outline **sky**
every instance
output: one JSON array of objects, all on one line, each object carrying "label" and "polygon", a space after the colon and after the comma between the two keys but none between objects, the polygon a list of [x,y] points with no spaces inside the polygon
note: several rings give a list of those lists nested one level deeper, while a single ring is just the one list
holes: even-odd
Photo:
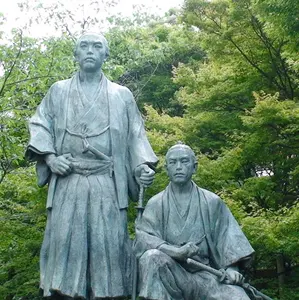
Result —
[{"label": "sky", "polygon": [[[2,13],[6,19],[3,25],[0,27],[3,32],[10,32],[12,28],[22,28],[33,37],[39,37],[47,35],[56,35],[57,33],[53,27],[53,24],[44,24],[40,23],[36,26],[30,26],[30,30],[25,27],[29,20],[34,18],[43,19],[43,15],[39,15],[41,10],[37,7],[41,4],[43,7],[47,7],[57,3],[57,0],[22,0],[24,1],[16,0],[0,0],[6,3],[0,7],[0,13]],[[116,14],[120,13],[124,16],[132,16],[133,12],[136,11],[136,5],[138,6],[142,5],[146,7],[146,11],[157,14],[162,15],[173,7],[179,7],[183,4],[183,0],[115,0],[119,3],[113,7],[106,8],[99,17],[103,18],[110,14]],[[80,18],[84,15],[86,17],[90,16],[94,18],[94,10],[90,4],[93,0],[63,0],[64,6]],[[22,11],[18,4],[19,3],[25,3],[29,9]],[[110,3],[111,3],[111,0],[98,0]],[[35,9],[31,8],[35,7]]]}]

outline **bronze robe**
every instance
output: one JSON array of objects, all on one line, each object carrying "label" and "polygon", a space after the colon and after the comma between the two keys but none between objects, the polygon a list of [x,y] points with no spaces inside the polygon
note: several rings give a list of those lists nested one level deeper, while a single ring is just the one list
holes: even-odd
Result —
[{"label": "bronze robe", "polygon": [[253,253],[253,250],[230,211],[217,195],[198,187],[193,182],[193,188],[190,199],[189,205],[185,211],[181,211],[178,206],[176,197],[171,190],[171,184],[162,192],[155,196],[148,202],[141,220],[137,226],[135,248],[139,261],[140,276],[139,281],[140,296],[147,299],[160,300],[214,300],[249,299],[244,290],[240,287],[218,283],[218,278],[205,271],[199,271],[193,270],[184,263],[179,263],[158,249],[160,245],[166,243],[171,245],[180,246],[188,242],[200,243],[200,254],[193,259],[218,269],[227,267],[236,263],[245,264]]},{"label": "bronze robe", "polygon": [[[26,154],[29,159],[37,161],[37,171],[40,185],[50,182],[47,203],[48,212],[47,225],[41,252],[41,287],[45,296],[49,296],[55,291],[67,296],[94,299],[99,298],[125,296],[131,294],[131,246],[127,230],[127,211],[129,187],[132,194],[136,193],[136,184],[133,178],[133,170],[143,162],[153,166],[158,161],[146,137],[143,122],[130,90],[108,81],[103,75],[96,93],[94,99],[86,99],[77,73],[73,78],[55,83],[51,88],[39,106],[35,115],[31,118],[29,126],[31,137]],[[67,176],[59,176],[52,174],[43,159],[44,155],[52,153],[57,155],[68,154],[73,164],[72,173]],[[87,143],[95,151],[99,151],[108,159],[103,159],[85,147]]]}]

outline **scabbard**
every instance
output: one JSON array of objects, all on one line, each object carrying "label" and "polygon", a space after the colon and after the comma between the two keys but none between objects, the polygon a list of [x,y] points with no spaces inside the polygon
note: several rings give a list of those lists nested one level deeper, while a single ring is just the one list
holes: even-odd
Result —
[{"label": "scabbard", "polygon": [[57,180],[57,174],[52,173],[51,178],[49,184],[48,190],[48,194],[47,198],[46,207],[47,209],[51,209],[53,205],[54,194],[55,192]]},{"label": "scabbard", "polygon": [[142,214],[144,210],[143,202],[144,200],[144,193],[145,189],[143,185],[140,185],[139,195],[138,202],[138,206],[136,207],[137,211],[137,221],[140,221],[142,216]]},{"label": "scabbard", "polygon": [[188,258],[187,261],[188,264],[194,266],[198,267],[199,269],[207,271],[212,274],[218,277],[222,277],[223,275],[223,271],[215,269],[207,265],[201,263],[192,259]]},{"label": "scabbard", "polygon": [[[198,269],[207,271],[212,274],[216,276],[220,279],[221,283],[225,278],[226,276],[226,272],[223,270],[218,270],[211,267],[203,264],[199,262],[189,258],[187,260],[187,264],[197,267]],[[248,283],[242,283],[237,286],[240,286],[244,289],[252,293],[255,298],[258,299],[273,300],[273,299],[259,291]]]},{"label": "scabbard", "polygon": [[[133,287],[131,300],[135,300],[137,299],[137,294],[138,276],[138,261],[137,257],[134,258],[133,273]],[[144,197],[144,193],[145,189],[143,185],[140,185],[139,196],[138,200],[137,213],[137,217],[136,222],[139,222],[141,219],[144,208],[143,205]]]}]

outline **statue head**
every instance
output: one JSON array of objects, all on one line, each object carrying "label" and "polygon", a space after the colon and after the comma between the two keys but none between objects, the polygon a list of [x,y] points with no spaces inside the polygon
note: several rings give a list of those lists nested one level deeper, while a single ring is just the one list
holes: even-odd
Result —
[{"label": "statue head", "polygon": [[185,184],[191,180],[192,176],[197,170],[197,162],[195,154],[193,150],[189,146],[182,143],[183,142],[179,142],[173,146],[167,151],[166,158],[166,170],[171,182],[175,184],[181,184],[179,185]]},{"label": "statue head", "polygon": [[108,43],[106,39],[102,34],[91,32],[87,32],[80,36],[76,43],[74,51],[74,55],[75,59],[79,64],[81,70],[88,72],[94,72],[101,69],[102,65],[109,55],[109,48]]}]

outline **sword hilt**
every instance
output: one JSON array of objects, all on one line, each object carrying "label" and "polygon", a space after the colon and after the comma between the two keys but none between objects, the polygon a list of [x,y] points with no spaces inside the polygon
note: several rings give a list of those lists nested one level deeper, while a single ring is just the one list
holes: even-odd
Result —
[{"label": "sword hilt", "polygon": [[220,271],[222,273],[220,277],[219,275],[219,280],[221,283],[225,281],[226,278],[227,280],[227,272],[223,269],[219,269],[219,273]]}]

